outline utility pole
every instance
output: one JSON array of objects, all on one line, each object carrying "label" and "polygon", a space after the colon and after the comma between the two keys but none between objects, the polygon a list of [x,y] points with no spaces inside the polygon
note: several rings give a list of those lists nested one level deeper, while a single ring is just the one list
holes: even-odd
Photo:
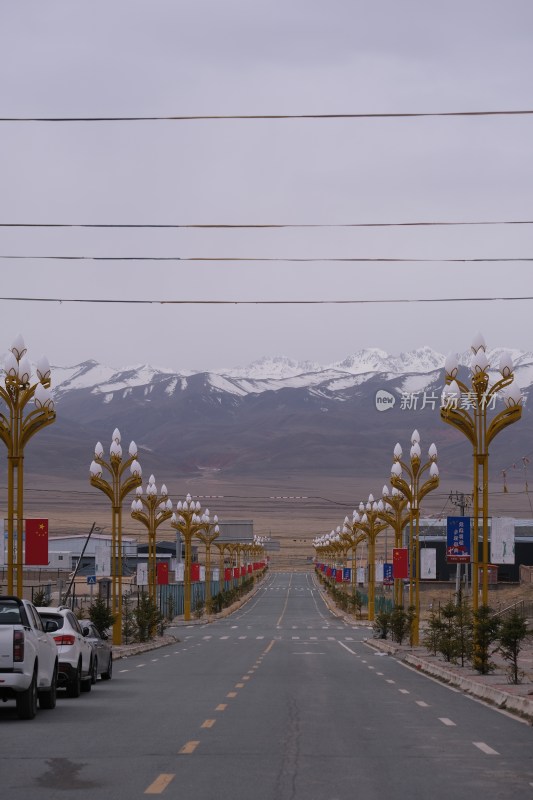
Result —
[{"label": "utility pole", "polygon": [[[466,495],[462,492],[455,491],[455,493],[450,491],[449,500],[455,507],[460,508],[461,516],[465,516],[466,508],[471,504],[472,500],[471,495]],[[461,585],[461,563],[456,563],[456,589],[455,593],[456,597],[456,604],[459,604]],[[466,587],[468,587],[468,566],[466,563],[465,565]]]}]

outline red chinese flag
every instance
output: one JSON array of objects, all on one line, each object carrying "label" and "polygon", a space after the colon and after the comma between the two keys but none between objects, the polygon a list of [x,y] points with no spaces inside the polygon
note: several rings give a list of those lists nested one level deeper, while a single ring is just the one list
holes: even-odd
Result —
[{"label": "red chinese flag", "polygon": [[198,582],[200,579],[200,564],[198,563],[192,563],[191,566],[190,578],[191,582]]},{"label": "red chinese flag", "polygon": [[407,548],[393,548],[393,579],[403,579],[409,577],[408,558],[408,552]]},{"label": "red chinese flag", "polygon": [[48,565],[49,558],[48,553],[48,519],[27,519],[25,526],[25,565],[36,565],[43,566]]},{"label": "red chinese flag", "polygon": [[157,573],[156,578],[157,585],[167,585],[169,582],[169,568],[168,563],[162,562],[156,565],[157,569]]}]

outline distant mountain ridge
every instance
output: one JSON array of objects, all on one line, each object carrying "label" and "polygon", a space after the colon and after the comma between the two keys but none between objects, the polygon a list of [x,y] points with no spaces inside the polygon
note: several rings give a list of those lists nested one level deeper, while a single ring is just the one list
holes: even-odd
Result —
[{"label": "distant mountain ridge", "polygon": [[[194,474],[205,468],[234,473],[302,474],[309,470],[348,473],[390,471],[391,455],[396,440],[407,446],[412,429],[419,429],[424,445],[435,441],[443,458],[455,469],[469,472],[471,453],[467,440],[440,420],[438,402],[444,381],[445,355],[426,347],[393,356],[377,348],[364,349],[329,365],[298,361],[282,356],[261,359],[245,367],[198,372],[177,370],[142,364],[115,369],[90,360],[74,366],[52,368],[52,384],[58,421],[38,436],[49,448],[32,447],[32,468],[60,474],[62,469],[85,479],[96,441],[106,442],[117,425],[126,439],[135,439],[141,451],[144,468],[161,472],[161,465],[177,474]],[[522,421],[504,433],[494,447],[494,465],[505,467],[511,459],[524,455],[529,442],[529,410],[526,402]],[[533,353],[511,350],[517,382],[527,400],[533,380]],[[376,392],[386,391],[396,400],[385,413],[377,409]],[[497,371],[502,350],[488,352],[489,361]],[[460,364],[469,365],[469,353],[460,355]],[[412,397],[411,403],[403,402],[406,395]]]}]

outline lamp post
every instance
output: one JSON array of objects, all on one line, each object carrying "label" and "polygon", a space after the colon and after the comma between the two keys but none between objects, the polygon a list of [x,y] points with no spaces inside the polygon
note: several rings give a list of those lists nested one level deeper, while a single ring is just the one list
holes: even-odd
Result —
[{"label": "lamp post", "polygon": [[202,532],[206,530],[206,525],[209,524],[209,518],[204,515],[200,516],[201,508],[199,501],[194,502],[188,493],[184,501],[178,501],[176,508],[176,513],[173,514],[171,520],[171,526],[183,536],[185,547],[184,584],[184,620],[188,622],[191,618],[191,575],[192,553],[192,538]]},{"label": "lamp post", "polygon": [[160,497],[158,493],[154,475],[150,475],[146,491],[146,497],[143,496],[142,485],[136,489],[136,496],[131,505],[131,517],[140,522],[148,529],[148,578],[149,596],[154,604],[156,600],[156,536],[157,528],[172,516],[172,503],[168,497],[168,492],[166,486],[162,484]]},{"label": "lamp post", "polygon": [[[6,446],[8,453],[8,497],[7,520],[8,524],[7,561],[7,585],[9,594],[13,594],[15,582],[17,595],[22,596],[23,590],[23,526],[24,516],[23,505],[24,499],[23,470],[24,448],[33,435],[44,427],[53,423],[56,418],[53,401],[49,389],[51,382],[49,365],[46,358],[39,359],[36,369],[38,383],[31,383],[31,366],[23,339],[19,334],[13,343],[6,357],[4,365],[5,374],[4,386],[0,386],[0,397],[8,408],[8,415],[0,413],[0,437]],[[25,407],[32,398],[36,407],[30,411]],[[2,541],[0,547],[4,547],[2,531]]]},{"label": "lamp post", "polygon": [[[388,524],[394,530],[394,548],[401,548],[403,543],[403,530],[410,520],[410,513],[407,500],[398,489],[393,487],[391,493],[385,484],[382,491],[382,499],[378,503],[378,517]],[[401,579],[394,578],[394,605],[399,607],[403,605],[403,583]]]},{"label": "lamp post", "polygon": [[211,546],[218,537],[220,533],[218,522],[218,518],[215,514],[212,523],[209,518],[209,510],[205,510],[205,528],[199,531],[196,535],[201,540],[205,547],[206,555],[205,578],[205,602],[207,613],[210,613],[211,605]]},{"label": "lamp post", "polygon": [[[419,538],[420,504],[428,492],[436,488],[439,483],[439,473],[437,463],[437,447],[432,443],[428,451],[428,461],[422,465],[421,460],[420,438],[417,429],[411,435],[410,464],[402,461],[402,449],[398,442],[394,449],[394,462],[391,469],[391,484],[403,494],[409,504],[410,510],[409,570],[410,576],[410,587],[409,604],[414,610],[414,615],[411,638],[414,645],[419,645],[420,607],[419,589],[420,571],[420,542]],[[423,475],[429,471],[429,477],[423,482]],[[404,471],[407,476],[408,480],[403,477]]]},{"label": "lamp post", "polygon": [[[451,353],[445,363],[445,386],[441,411],[441,419],[462,432],[472,444],[474,473],[473,487],[472,576],[472,603],[475,611],[478,607],[479,584],[478,567],[479,518],[481,504],[482,527],[482,605],[488,605],[488,565],[489,561],[488,528],[488,468],[489,446],[497,434],[507,426],[519,420],[521,416],[521,393],[514,380],[512,359],[508,353],[502,353],[499,368],[501,376],[493,385],[489,385],[489,364],[486,354],[486,345],[482,335],[478,333],[471,345],[472,352],[470,386],[458,379],[458,359]],[[489,406],[500,391],[503,396],[504,408],[488,420],[487,413]]]},{"label": "lamp post", "polygon": [[[112,540],[111,563],[112,591],[112,612],[115,617],[115,621],[113,625],[113,644],[120,645],[122,641],[122,579],[123,575],[122,558],[122,508],[125,497],[142,484],[142,470],[137,458],[137,448],[134,442],[129,443],[129,457],[123,461],[120,431],[115,429],[112,439],[109,462],[104,461],[104,451],[100,442],[96,443],[94,458],[90,466],[90,482],[92,486],[101,490],[110,500],[112,505]],[[108,474],[108,480],[102,476],[104,468]],[[126,475],[129,468],[130,475]]]},{"label": "lamp post", "polygon": [[368,544],[368,620],[373,621],[375,617],[375,548],[377,536],[388,526],[388,523],[379,520],[379,513],[378,504],[371,493],[366,504],[360,502],[359,509],[360,514],[356,511],[353,512],[353,523],[366,537]]},{"label": "lamp post", "polygon": [[342,535],[349,548],[352,549],[352,574],[351,586],[352,596],[355,597],[356,577],[357,568],[356,565],[356,558],[357,546],[366,539],[366,534],[360,530],[357,512],[353,511],[353,516],[352,523],[350,523],[349,518],[345,517],[342,531]]}]

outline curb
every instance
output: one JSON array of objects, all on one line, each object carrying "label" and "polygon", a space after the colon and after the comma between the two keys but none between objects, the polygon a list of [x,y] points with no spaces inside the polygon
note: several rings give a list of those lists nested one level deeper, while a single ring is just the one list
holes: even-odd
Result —
[{"label": "curb", "polygon": [[425,659],[408,652],[404,652],[397,646],[382,641],[366,639],[365,643],[375,649],[396,657],[400,660],[429,676],[438,680],[443,683],[456,687],[466,694],[470,695],[498,708],[516,714],[533,725],[533,699],[520,695],[516,695],[473,679],[456,674],[440,664],[429,663]]}]

